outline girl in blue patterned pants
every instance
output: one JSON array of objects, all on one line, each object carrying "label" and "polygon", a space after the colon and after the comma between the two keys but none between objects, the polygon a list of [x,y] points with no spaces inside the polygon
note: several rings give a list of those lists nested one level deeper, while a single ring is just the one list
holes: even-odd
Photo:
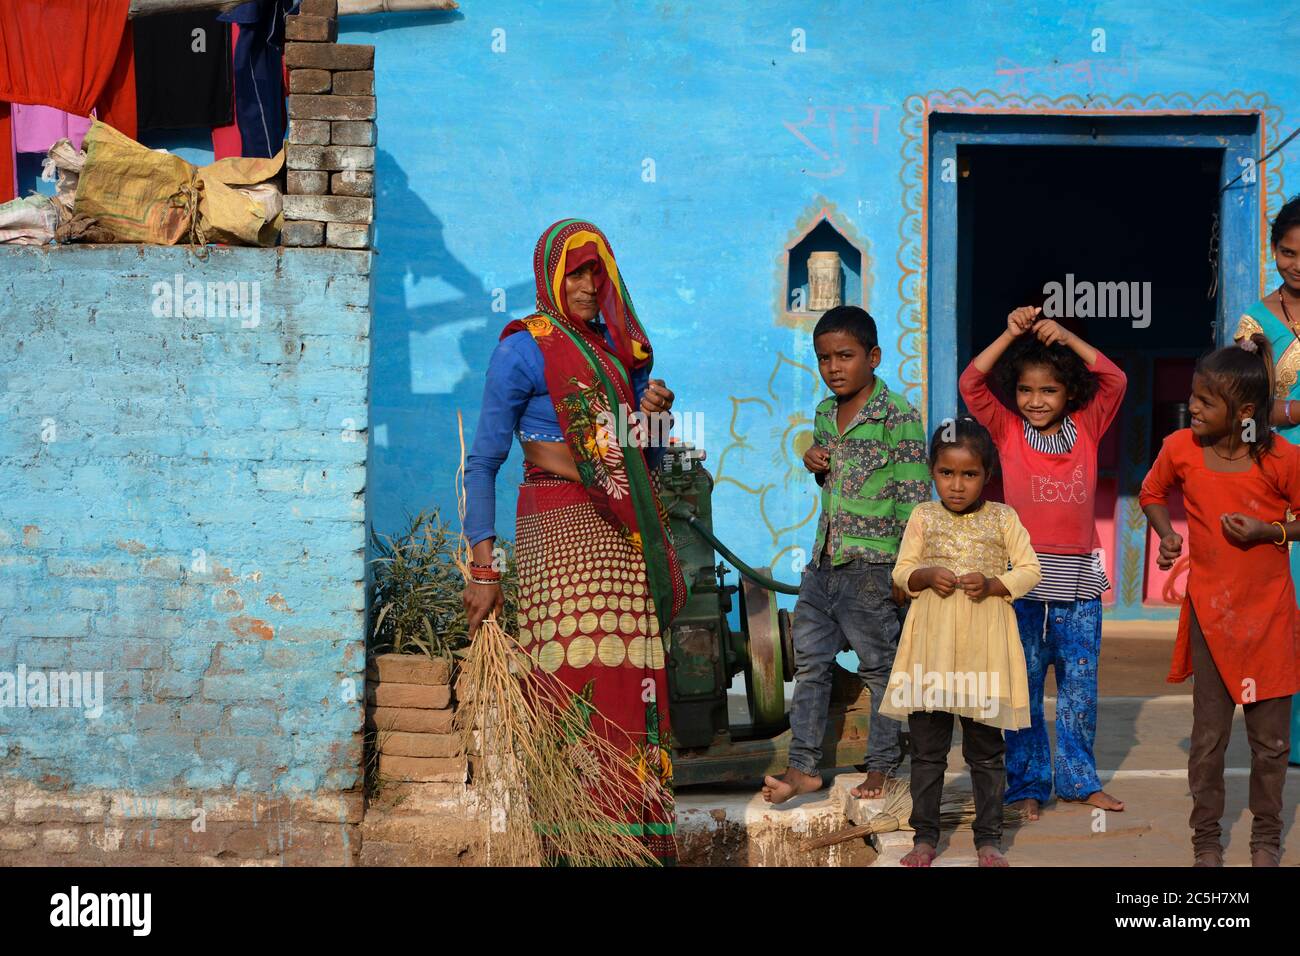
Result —
[{"label": "girl in blue patterned pants", "polygon": [[[1085,802],[1108,811],[1123,811],[1123,803],[1101,789],[1093,752],[1096,724],[1098,659],[1101,641],[1101,595],[1111,586],[1099,556],[1100,542],[1095,523],[1099,444],[1118,411],[1126,389],[1126,376],[1109,359],[1037,308],[1025,306],[1008,315],[1007,330],[973,360],[958,382],[962,396],[975,418],[989,428],[1001,457],[1005,500],[1019,515],[1041,564],[1040,584],[1014,603],[1027,668],[1032,727],[1006,733],[1007,803],[1022,803],[1026,819],[1038,820],[1040,808],[1055,790],[1059,799]],[[1057,756],[1053,763],[1043,711],[1044,679],[1051,665],[1057,681]]]},{"label": "girl in blue patterned pants", "polygon": [[[1054,779],[1057,796],[1067,800],[1084,800],[1101,789],[1093,752],[1096,727],[1098,659],[1101,645],[1101,600],[1047,601],[1024,598],[1013,602],[1026,660],[1032,726],[1026,730],[1006,732],[1008,787],[1003,800],[1008,803],[1031,799],[1041,805],[1051,797]],[[1048,667],[1054,670],[1057,689],[1056,718],[1056,758],[1053,762],[1044,715],[1044,686]]]}]

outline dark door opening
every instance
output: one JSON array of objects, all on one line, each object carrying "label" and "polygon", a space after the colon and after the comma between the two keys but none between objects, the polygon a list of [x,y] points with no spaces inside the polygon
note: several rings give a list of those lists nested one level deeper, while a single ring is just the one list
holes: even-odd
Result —
[{"label": "dark door opening", "polygon": [[1110,356],[1132,351],[1194,357],[1215,345],[1216,301],[1206,296],[1213,276],[1209,257],[1223,151],[1197,148],[1018,146],[959,146],[958,213],[959,245],[957,313],[961,368],[1005,327],[1005,315],[1018,305],[1042,303],[1046,282],[1065,283],[1068,273],[1078,282],[1151,282],[1150,326],[1136,329],[1126,318],[1082,318],[1064,323]]}]

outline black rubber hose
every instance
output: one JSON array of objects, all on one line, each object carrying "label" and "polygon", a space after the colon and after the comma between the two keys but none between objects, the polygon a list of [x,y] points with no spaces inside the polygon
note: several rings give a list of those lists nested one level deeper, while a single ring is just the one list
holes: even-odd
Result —
[{"label": "black rubber hose", "polygon": [[676,517],[684,518],[694,530],[702,536],[725,559],[731,562],[742,575],[766,589],[781,593],[797,595],[800,591],[797,586],[782,583],[756,571],[740,559],[704,526],[694,514],[677,514]]}]

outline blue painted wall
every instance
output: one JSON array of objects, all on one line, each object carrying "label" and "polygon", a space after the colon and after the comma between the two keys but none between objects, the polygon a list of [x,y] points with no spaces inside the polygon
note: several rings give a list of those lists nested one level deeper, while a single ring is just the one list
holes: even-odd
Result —
[{"label": "blue painted wall", "polygon": [[[332,250],[214,249],[200,262],[181,247],[0,247],[0,300],[4,347],[0,354],[0,623],[0,694],[19,669],[101,673],[103,710],[8,705],[0,709],[0,776],[50,787],[114,788],[142,794],[224,790],[289,794],[345,790],[359,783],[363,684],[363,533],[370,254]],[[242,282],[239,314],[218,310],[204,283]],[[173,300],[178,276],[185,298]]]},{"label": "blue painted wall", "polygon": [[[480,403],[483,369],[502,325],[532,308],[531,252],[539,231],[561,216],[588,216],[609,235],[634,301],[657,349],[656,369],[678,393],[678,410],[703,413],[711,465],[726,454],[713,508],[719,535],[753,564],[777,561],[779,576],[792,580],[791,547],[810,548],[815,525],[813,487],[792,449],[824,389],[816,376],[808,331],[780,323],[778,258],[814,211],[828,204],[859,237],[866,253],[868,306],[880,325],[885,379],[921,402],[915,339],[921,276],[919,160],[915,96],[952,90],[1126,104],[1226,103],[1233,91],[1260,93],[1285,134],[1300,118],[1300,79],[1293,67],[1300,22],[1244,0],[1207,5],[1045,2],[1021,5],[953,0],[907,4],[726,2],[711,4],[477,0],[456,14],[410,14],[343,18],[340,39],[376,45],[379,128],[374,376],[372,382],[371,516],[380,531],[398,528],[405,512],[435,504],[454,514],[453,475],[457,465],[456,412],[464,412],[469,441]],[[510,536],[520,460],[517,447],[498,482],[498,531]],[[1261,183],[1280,196],[1282,163],[1300,150],[1299,140],[1274,160]],[[1093,29],[1106,30],[1106,53],[1093,53]],[[493,290],[504,290],[507,313],[493,312]],[[794,30],[804,30],[806,53],[793,52]]]}]

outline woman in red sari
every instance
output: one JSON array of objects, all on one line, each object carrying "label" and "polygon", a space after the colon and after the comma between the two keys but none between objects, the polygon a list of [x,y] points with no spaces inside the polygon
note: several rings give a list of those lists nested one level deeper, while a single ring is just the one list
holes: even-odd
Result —
[{"label": "woman in red sari", "polygon": [[666,863],[676,858],[671,788],[671,742],[665,662],[668,625],[686,599],[686,590],[651,473],[661,452],[631,443],[637,430],[608,427],[634,413],[667,414],[674,398],[662,381],[649,379],[653,356],[605,236],[591,223],[569,219],[555,223],[539,238],[534,257],[538,312],[506,326],[490,362],[478,427],[465,470],[467,505],[465,531],[473,552],[472,579],[463,595],[472,635],[486,615],[502,611],[503,599],[493,564],[496,474],[517,436],[524,451],[525,471],[518,498],[515,547],[519,578],[519,639],[539,667],[604,715],[592,727],[629,756],[626,772],[638,774],[646,797],[640,806],[609,808],[614,823],[640,838],[651,853]]}]

